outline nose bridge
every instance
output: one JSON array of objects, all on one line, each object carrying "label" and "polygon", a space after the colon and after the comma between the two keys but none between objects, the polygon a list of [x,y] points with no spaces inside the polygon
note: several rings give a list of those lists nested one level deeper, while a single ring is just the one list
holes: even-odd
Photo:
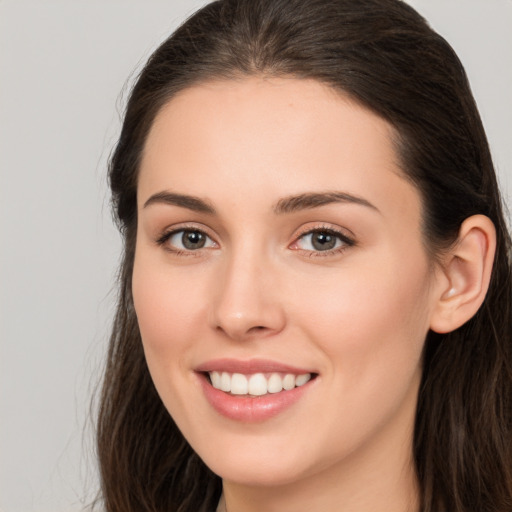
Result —
[{"label": "nose bridge", "polygon": [[280,331],[284,325],[284,312],[278,298],[278,293],[274,286],[276,270],[265,251],[252,240],[233,248],[224,258],[219,268],[219,272],[215,279],[216,294],[212,305],[213,309],[212,319],[214,328],[223,332],[232,339],[241,339],[257,335],[266,335]]}]

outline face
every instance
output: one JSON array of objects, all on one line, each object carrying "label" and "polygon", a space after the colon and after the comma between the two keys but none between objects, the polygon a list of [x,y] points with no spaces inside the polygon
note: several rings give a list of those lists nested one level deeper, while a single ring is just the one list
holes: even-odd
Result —
[{"label": "face", "polygon": [[141,165],[138,189],[138,229],[133,279],[133,296],[148,366],[162,401],[193,448],[212,470],[228,481],[259,485],[288,483],[329,471],[341,471],[358,461],[390,458],[392,453],[410,451],[423,345],[433,308],[435,283],[421,236],[421,205],[418,191],[402,176],[394,149],[392,128],[383,120],[343,96],[312,80],[255,78],[207,83],[182,91],[160,111],[149,134]]}]

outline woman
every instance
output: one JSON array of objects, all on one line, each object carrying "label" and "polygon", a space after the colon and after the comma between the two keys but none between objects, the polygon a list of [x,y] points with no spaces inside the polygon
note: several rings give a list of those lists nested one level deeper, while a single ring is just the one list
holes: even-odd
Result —
[{"label": "woman", "polygon": [[137,80],[128,104],[120,139],[111,160],[110,179],[115,211],[125,242],[118,309],[113,329],[98,424],[98,445],[105,508],[110,511],[371,511],[504,511],[512,509],[511,440],[510,244],[487,141],[462,66],[450,46],[410,7],[397,0],[228,0],[210,3],[189,19],[154,53]]}]

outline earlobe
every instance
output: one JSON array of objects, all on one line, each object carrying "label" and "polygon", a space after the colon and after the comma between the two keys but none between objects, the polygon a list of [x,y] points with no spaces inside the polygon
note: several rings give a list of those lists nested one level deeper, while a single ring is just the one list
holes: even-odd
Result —
[{"label": "earlobe", "polygon": [[440,282],[440,288],[432,314],[430,327],[434,332],[445,333],[455,330],[475,315],[483,302],[488,289],[492,270],[496,244],[496,233],[494,225],[488,217],[481,215],[475,215],[466,219],[461,225],[458,238],[456,242],[443,258],[442,272],[444,277]]}]

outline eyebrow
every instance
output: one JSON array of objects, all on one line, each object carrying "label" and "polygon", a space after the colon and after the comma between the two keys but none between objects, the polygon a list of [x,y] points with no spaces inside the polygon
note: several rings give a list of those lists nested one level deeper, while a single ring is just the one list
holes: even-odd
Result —
[{"label": "eyebrow", "polygon": [[[273,210],[275,214],[285,214],[297,211],[316,208],[322,206],[334,203],[349,203],[364,206],[379,212],[378,208],[365,199],[348,193],[335,191],[321,192],[304,193],[297,195],[289,196],[281,199],[274,205]],[[153,195],[144,203],[143,209],[153,204],[165,204],[172,205],[188,209],[197,212],[212,215],[216,214],[215,208],[205,200],[198,197],[194,196],[166,191],[162,191]]]},{"label": "eyebrow", "polygon": [[307,193],[286,197],[279,200],[275,205],[273,209],[276,214],[284,214],[302,210],[315,208],[334,203],[349,203],[364,206],[379,212],[378,208],[364,198],[343,192],[333,191],[319,193]]},{"label": "eyebrow", "polygon": [[196,212],[214,215],[216,212],[212,205],[206,201],[198,197],[165,191],[161,191],[153,195],[144,203],[143,208],[145,208],[153,204],[162,204],[172,205],[188,209]]}]

